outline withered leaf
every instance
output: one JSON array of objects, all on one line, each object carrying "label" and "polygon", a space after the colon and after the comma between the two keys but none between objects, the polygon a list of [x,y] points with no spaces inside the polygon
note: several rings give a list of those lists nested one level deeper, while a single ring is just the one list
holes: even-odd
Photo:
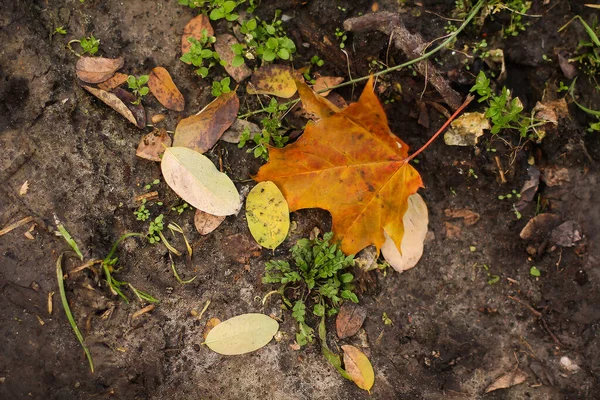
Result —
[{"label": "withered leaf", "polygon": [[267,94],[285,98],[290,98],[296,93],[297,89],[294,79],[303,80],[301,74],[293,71],[291,67],[277,64],[267,64],[257,69],[251,77],[251,81],[246,90],[250,94]]},{"label": "withered leaf", "polygon": [[216,41],[214,44],[214,49],[219,55],[219,57],[227,63],[224,67],[227,73],[237,82],[241,82],[250,76],[252,72],[245,64],[235,67],[231,64],[235,55],[231,48],[235,44],[239,44],[239,43],[232,34],[222,34],[216,36]]},{"label": "withered leaf", "polygon": [[328,210],[332,215],[335,240],[341,240],[341,249],[348,254],[354,254],[373,243],[379,250],[386,239],[384,232],[400,247],[404,233],[403,217],[408,207],[408,197],[423,186],[419,173],[407,162],[408,146],[390,131],[385,113],[373,90],[373,78],[367,84],[359,100],[341,111],[324,98],[317,95],[303,83],[297,82],[299,93],[304,104],[321,118],[317,123],[307,125],[303,135],[294,143],[281,149],[269,148],[269,162],[261,167],[254,179],[258,181],[273,181],[281,190],[288,202],[291,211],[307,208],[320,208]]},{"label": "withered leaf", "polygon": [[134,104],[137,100],[136,96],[130,92],[124,89],[118,87],[112,90],[112,92],[115,95],[128,107],[134,116],[136,121],[136,125],[140,128],[144,128],[146,124],[146,115],[145,110],[141,103],[137,104]]},{"label": "withered leaf", "polygon": [[100,100],[112,108],[128,120],[128,121],[137,126],[138,125],[135,117],[131,110],[127,106],[127,105],[114,94],[103,90],[88,86],[83,85],[83,88],[92,94]]},{"label": "withered leaf", "polygon": [[205,341],[210,331],[216,326],[221,323],[221,320],[217,318],[214,317],[209,319],[204,328],[203,333],[203,338]]},{"label": "withered leaf", "polygon": [[218,216],[207,213],[197,208],[194,218],[194,224],[198,232],[202,235],[206,235],[212,232],[225,220],[226,216]]},{"label": "withered leaf", "polygon": [[500,377],[489,386],[484,392],[487,393],[500,389],[505,389],[522,383],[527,380],[528,376],[525,372],[517,368],[513,371],[509,372],[505,374]]},{"label": "withered leaf", "polygon": [[94,84],[106,81],[114,75],[116,71],[122,67],[124,63],[124,59],[120,57],[116,59],[112,59],[100,57],[80,57],[76,64],[76,74],[79,79],[84,82]]},{"label": "withered leaf", "polygon": [[343,345],[341,347],[344,352],[344,367],[347,373],[358,387],[369,392],[374,383],[374,370],[369,360],[364,353],[354,346],[350,345]]},{"label": "withered leaf", "polygon": [[190,20],[185,27],[181,40],[181,44],[182,54],[188,53],[192,45],[188,40],[189,37],[192,37],[198,40],[201,40],[203,35],[203,30],[206,30],[208,36],[214,36],[214,31],[210,23],[208,16],[204,14],[201,14],[196,17]]},{"label": "withered leaf", "polygon": [[479,221],[480,215],[467,208],[460,209],[445,209],[444,212],[446,217],[453,219],[463,219],[465,225],[468,226],[473,225]]},{"label": "withered leaf", "polygon": [[105,81],[98,84],[98,88],[107,91],[109,91],[119,86],[120,86],[126,82],[128,78],[128,75],[122,73],[116,72],[112,77]]},{"label": "withered leaf", "polygon": [[336,319],[336,329],[339,340],[350,337],[356,334],[362,326],[366,318],[367,312],[365,308],[349,301],[345,301],[342,305]]},{"label": "withered leaf", "polygon": [[[343,77],[321,76],[315,79],[315,83],[312,87],[314,91],[321,95],[321,96],[326,97],[330,94],[331,90],[326,90],[331,87],[338,85],[344,81]],[[326,91],[320,92],[325,89]]]},{"label": "withered leaf", "polygon": [[220,139],[228,143],[240,143],[240,137],[247,127],[250,133],[250,137],[254,137],[254,134],[259,133],[261,130],[259,126],[253,123],[246,120],[240,119],[236,119],[226,132],[222,135]]},{"label": "withered leaf", "polygon": [[167,70],[162,67],[156,67],[151,72],[149,76],[148,85],[149,89],[159,102],[167,109],[177,111],[183,111],[185,106],[185,101],[183,96],[176,86]]},{"label": "withered leaf", "polygon": [[173,145],[177,147],[187,147],[201,153],[203,153],[213,147],[222,135],[231,125],[236,120],[239,107],[239,99],[234,90],[218,97],[197,114],[181,120],[177,126],[175,132]]},{"label": "withered leaf", "polygon": [[136,156],[153,161],[160,162],[161,160],[161,156],[164,152],[166,147],[171,147],[172,140],[164,128],[156,129],[143,137],[139,144],[136,152]]}]

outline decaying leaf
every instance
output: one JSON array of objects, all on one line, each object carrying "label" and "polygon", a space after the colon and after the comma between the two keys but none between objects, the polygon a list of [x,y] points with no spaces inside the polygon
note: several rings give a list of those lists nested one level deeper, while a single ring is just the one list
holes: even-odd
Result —
[{"label": "decaying leaf", "polygon": [[221,323],[221,320],[213,317],[209,319],[204,328],[203,333],[203,339],[206,341],[208,335],[212,329],[216,326]]},{"label": "decaying leaf", "polygon": [[164,152],[166,147],[170,147],[172,142],[170,137],[164,128],[156,129],[143,137],[139,144],[136,152],[136,156],[153,161],[160,162],[161,160],[161,156]]},{"label": "decaying leaf", "polygon": [[151,117],[151,122],[154,124],[156,124],[161,122],[166,119],[164,114],[156,114]]},{"label": "decaying leaf", "polygon": [[344,352],[343,361],[344,359],[344,369],[358,387],[369,392],[374,383],[374,370],[368,358],[357,347],[350,345],[343,345],[341,347]]},{"label": "decaying leaf", "polygon": [[305,208],[324,208],[332,213],[334,238],[341,241],[341,249],[348,254],[353,254],[373,243],[379,250],[386,240],[385,232],[400,249],[404,232],[403,216],[408,207],[408,197],[423,186],[418,172],[407,162],[408,146],[389,131],[385,113],[373,90],[373,78],[367,84],[359,100],[341,111],[321,96],[317,95],[303,83],[297,82],[302,102],[322,118],[314,124],[308,124],[303,134],[296,142],[281,149],[273,148],[269,150],[269,162],[261,167],[254,179],[258,181],[273,181],[282,191],[292,211]]},{"label": "decaying leaf", "polygon": [[478,222],[480,218],[480,214],[474,212],[468,208],[462,208],[458,209],[444,209],[444,213],[447,218],[456,219],[463,219],[464,225],[469,226],[473,225]]},{"label": "decaying leaf", "polygon": [[224,67],[227,73],[238,83],[249,77],[252,73],[245,63],[236,67],[232,65],[235,54],[231,49],[232,45],[239,43],[232,34],[222,34],[216,36],[216,41],[214,44],[214,49],[219,55],[219,57],[227,63]]},{"label": "decaying leaf", "polygon": [[28,191],[29,187],[29,182],[26,180],[22,185],[19,190],[19,195],[22,196],[26,195]]},{"label": "decaying leaf", "polygon": [[561,224],[552,230],[551,234],[550,241],[555,244],[564,247],[570,247],[574,246],[576,242],[580,241],[583,237],[581,227],[577,221],[570,220]]},{"label": "decaying leaf", "polygon": [[171,147],[166,149],[161,162],[161,168],[166,183],[185,201],[194,207],[213,215],[223,216],[237,213],[240,206],[240,199],[238,191],[229,177],[218,170],[208,158],[193,150],[183,147]]},{"label": "decaying leaf", "polygon": [[81,86],[86,90],[116,111],[124,117],[130,122],[138,127],[138,124],[134,115],[124,102],[119,99],[115,94],[99,89],[89,86]]},{"label": "decaying leaf", "polygon": [[76,75],[82,82],[94,84],[106,81],[114,75],[116,71],[122,67],[124,63],[124,59],[120,57],[116,59],[112,59],[101,57],[80,57],[76,64]]},{"label": "decaying leaf", "polygon": [[279,328],[278,322],[266,315],[254,313],[240,315],[227,320],[215,326],[209,333],[204,343],[212,350],[220,354],[227,355],[236,355],[243,354],[257,350],[268,344],[277,332]]},{"label": "decaying leaf", "polygon": [[493,382],[484,392],[487,393],[500,389],[505,389],[522,383],[526,381],[528,377],[526,373],[518,368],[510,372],[503,375]]},{"label": "decaying leaf", "polygon": [[225,216],[218,216],[207,213],[197,208],[194,218],[194,224],[198,232],[202,235],[206,235],[212,232],[225,220]]},{"label": "decaying leaf", "polygon": [[187,38],[192,37],[200,41],[203,35],[203,30],[207,30],[207,36],[214,36],[214,31],[210,23],[208,16],[204,14],[201,14],[196,17],[190,20],[185,27],[181,40],[181,44],[182,54],[189,52],[191,45]]},{"label": "decaying leaf", "polygon": [[450,127],[444,135],[444,140],[447,145],[460,146],[474,146],[478,143],[478,138],[484,134],[483,129],[490,129],[490,125],[489,120],[485,117],[483,113],[477,112],[465,113],[451,123]]},{"label": "decaying leaf", "polygon": [[[321,76],[315,79],[315,83],[312,87],[313,90],[322,96],[326,97],[330,94],[331,90],[326,90],[331,87],[338,85],[344,81],[343,77]],[[326,91],[320,92],[325,89]]]},{"label": "decaying leaf", "polygon": [[294,72],[291,67],[277,64],[267,64],[257,69],[252,76],[251,80],[246,89],[248,94],[265,94],[272,95],[283,98],[290,98],[296,93],[297,89],[294,79],[303,79],[300,74]]},{"label": "decaying leaf", "polygon": [[137,100],[136,96],[132,93],[122,88],[118,87],[111,91],[114,95],[118,97],[129,109],[132,113],[136,121],[136,125],[140,128],[145,128],[146,124],[146,115],[145,110],[141,103],[135,104]]},{"label": "decaying leaf", "polygon": [[105,81],[98,84],[98,88],[102,90],[109,91],[115,88],[120,86],[126,82],[128,78],[128,75],[122,73],[116,72],[112,77]]},{"label": "decaying leaf", "polygon": [[339,340],[350,337],[356,334],[362,326],[367,314],[366,308],[352,302],[344,301],[336,318],[336,329]]},{"label": "decaying leaf", "polygon": [[525,240],[540,240],[544,239],[549,235],[553,228],[560,224],[561,219],[559,215],[548,213],[541,213],[530,219],[520,233],[520,237]]},{"label": "decaying leaf", "polygon": [[161,105],[170,110],[179,111],[183,111],[185,107],[185,101],[183,96],[176,86],[167,70],[162,67],[156,67],[150,72],[148,83],[148,87],[152,93],[160,103]]},{"label": "decaying leaf", "polygon": [[428,212],[426,204],[419,194],[412,194],[408,199],[409,204],[406,212],[403,217],[404,228],[405,230],[401,245],[401,251],[397,248],[393,240],[384,232],[386,239],[381,249],[381,252],[386,261],[399,273],[414,267],[420,259],[423,253],[424,241],[428,231]]},{"label": "decaying leaf", "polygon": [[258,184],[252,189],[248,195],[246,202],[246,215],[250,232],[256,241],[262,246],[269,249],[274,249],[286,239],[290,226],[289,209],[286,201],[281,192],[273,182],[266,181]]},{"label": "decaying leaf", "polygon": [[235,90],[218,97],[197,114],[181,120],[176,128],[174,138],[174,146],[180,146],[187,147],[201,153],[204,153],[214,146],[221,136],[231,125],[236,120],[239,107],[239,99],[235,92]]},{"label": "decaying leaf", "polygon": [[242,134],[247,127],[250,133],[250,137],[254,137],[254,134],[259,133],[261,130],[259,126],[253,123],[246,120],[240,119],[236,119],[226,132],[224,132],[220,139],[228,143],[239,143]]}]

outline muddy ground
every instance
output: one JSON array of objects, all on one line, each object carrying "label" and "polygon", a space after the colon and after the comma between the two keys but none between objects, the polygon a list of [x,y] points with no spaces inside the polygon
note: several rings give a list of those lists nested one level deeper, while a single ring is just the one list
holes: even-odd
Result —
[{"label": "muddy ground", "polygon": [[[293,351],[294,322],[274,298],[263,307],[260,300],[272,287],[260,283],[265,261],[274,256],[269,250],[260,250],[249,234],[243,213],[230,217],[213,233],[203,238],[194,230],[192,210],[179,215],[169,209],[179,201],[163,182],[156,186],[165,207],[153,206],[150,210],[182,225],[196,251],[192,263],[177,262],[183,277],[198,276],[192,284],[182,286],[172,277],[167,250],[132,238],[119,248],[120,278],[162,300],[155,310],[136,318],[131,317],[143,304],[122,302],[88,271],[68,275],[67,297],[97,366],[93,375],[63,312],[58,294],[52,297],[53,313],[47,313],[48,292],[57,292],[55,259],[69,247],[52,233],[55,213],[79,243],[87,259],[104,257],[122,233],[148,230],[133,214],[145,184],[161,178],[159,165],[134,156],[142,132],[81,89],[74,75],[75,56],[64,47],[68,40],[92,34],[101,40],[101,55],[125,57],[125,73],[142,74],[159,65],[167,68],[187,100],[185,113],[168,112],[163,126],[172,130],[179,118],[195,113],[211,100],[209,85],[178,59],[181,30],[195,12],[172,1],[18,0],[1,2],[0,19],[0,227],[30,215],[37,225],[33,241],[23,236],[29,224],[0,237],[0,399],[344,399],[353,398],[394,399],[598,399],[600,364],[600,186],[598,182],[600,135],[585,132],[591,119],[571,104],[568,113],[540,144],[529,143],[519,151],[487,135],[476,148],[449,147],[440,139],[420,156],[418,167],[427,188],[420,191],[429,207],[430,229],[423,257],[417,267],[402,274],[374,272],[363,274],[360,302],[369,310],[362,335],[343,341],[360,346],[372,362],[377,376],[370,396],[342,377],[323,359],[317,344]],[[555,96],[559,80],[566,81],[555,56],[559,50],[571,51],[586,33],[575,25],[564,33],[555,32],[575,14],[592,15],[579,1],[551,0],[545,5],[535,0],[528,29],[515,38],[501,40],[502,17],[486,25],[483,33],[471,28],[459,37],[456,50],[487,35],[488,42],[506,51],[507,86],[520,96],[527,110],[544,96]],[[300,52],[293,65],[302,67],[316,52],[326,61],[324,72],[347,77],[346,57],[338,50],[333,33],[346,18],[371,11],[371,1],[263,1],[256,12],[266,18],[278,7],[292,18],[286,25]],[[199,345],[207,318],[225,319],[246,312],[261,312],[282,317],[282,337],[257,352],[237,357],[221,356]],[[519,190],[528,177],[527,166],[532,156],[545,177],[560,176],[539,188],[545,211],[579,223],[584,237],[573,247],[552,246],[544,235],[535,243],[523,241],[518,233],[536,213],[535,200],[517,219],[510,200],[499,201],[497,196]],[[445,118],[429,107],[430,128],[417,124],[417,102],[425,81],[408,70],[387,75],[385,82],[402,84],[403,94],[384,92],[382,99],[397,98],[385,106],[392,130],[416,150],[437,130]],[[449,17],[455,2],[431,1],[399,7],[396,1],[379,1],[379,10],[400,11],[409,29],[431,40],[444,34],[445,21],[428,10]],[[366,76],[371,59],[387,60],[388,37],[379,33],[349,34],[348,47],[352,76]],[[227,172],[243,191],[253,186],[247,179],[261,163],[234,145],[221,143],[209,153],[215,161],[220,157]],[[307,210],[292,214],[299,227],[274,254],[282,259],[293,242],[316,227],[327,232],[331,223],[327,211]],[[446,51],[437,56],[437,65],[463,97],[474,81],[473,70],[466,72],[459,54]],[[485,387],[517,366],[528,375],[525,383],[484,395]],[[600,96],[584,75],[579,77],[580,101],[594,109],[600,108]],[[446,217],[445,209],[470,209],[482,218],[472,226]],[[145,99],[148,115],[165,111],[154,99]],[[576,374],[560,366],[561,356],[580,366]],[[333,39],[332,51],[320,52],[323,34]],[[254,103],[241,86],[239,92],[243,109]],[[360,86],[339,91],[348,100],[360,93]],[[390,64],[405,61],[403,54],[391,48]],[[499,157],[508,182],[501,183],[495,155]],[[423,99],[438,102],[439,96],[429,87]],[[64,264],[67,272],[82,263],[72,257]],[[67,35],[50,35],[58,25],[67,28]],[[329,330],[332,347],[338,343],[330,320]],[[31,185],[25,196],[18,193],[25,180]],[[209,299],[212,303],[200,320],[197,315]],[[394,325],[383,325],[382,313],[386,312]],[[531,265],[542,271],[539,278],[530,275]],[[506,139],[515,146],[519,137],[507,133]],[[461,230],[450,235],[448,221]],[[215,30],[225,32],[228,25],[219,23]],[[475,60],[472,68],[482,68],[481,60]]]}]

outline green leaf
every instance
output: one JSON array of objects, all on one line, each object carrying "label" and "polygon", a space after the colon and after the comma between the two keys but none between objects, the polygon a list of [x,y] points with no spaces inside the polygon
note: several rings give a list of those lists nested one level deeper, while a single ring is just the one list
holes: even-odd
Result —
[{"label": "green leaf", "polygon": [[224,18],[225,14],[223,8],[216,8],[212,10],[209,16],[210,19],[213,20],[218,20]]},{"label": "green leaf", "polygon": [[138,85],[140,86],[144,85],[148,82],[149,78],[149,75],[141,75],[138,79]]},{"label": "green leaf", "polygon": [[351,273],[347,273],[340,275],[339,278],[342,283],[348,283],[352,281],[354,277]]},{"label": "green leaf", "polygon": [[275,38],[272,37],[267,40],[266,45],[268,49],[273,49],[273,50],[277,48],[278,46],[278,42],[276,38]]},{"label": "green leaf", "polygon": [[292,310],[292,316],[297,322],[301,323],[305,321],[306,307],[306,306],[303,301],[299,300],[294,304],[294,306]]},{"label": "green leaf", "polygon": [[244,58],[240,55],[235,55],[232,61],[232,66],[234,67],[238,67],[244,64],[245,62]]},{"label": "green leaf", "polygon": [[535,277],[539,277],[541,276],[541,272],[537,267],[533,266],[530,269],[530,275]]},{"label": "green leaf", "polygon": [[237,5],[235,1],[225,1],[222,6],[225,12],[226,13],[230,13],[235,9],[236,5]]},{"label": "green leaf", "polygon": [[237,316],[220,323],[210,331],[204,343],[212,350],[220,354],[227,355],[236,355],[243,354],[257,350],[269,343],[277,332],[279,328],[279,323],[265,314],[250,313]]},{"label": "green leaf", "polygon": [[325,308],[324,306],[320,304],[316,304],[313,309],[313,313],[317,316],[321,316],[322,317],[325,313]]},{"label": "green leaf", "polygon": [[66,229],[60,222],[56,216],[57,215],[54,215],[55,221],[57,225],[57,227],[61,235],[67,242],[80,259],[82,262],[84,258],[77,244]]},{"label": "green leaf", "polygon": [[283,48],[282,48],[278,50],[277,54],[281,59],[288,60],[290,56],[290,55],[287,49]]},{"label": "green leaf", "polygon": [[272,61],[276,58],[276,54],[273,50],[269,49],[266,49],[263,54],[263,60],[268,61]]},{"label": "green leaf", "polygon": [[257,23],[256,19],[253,18],[246,22],[245,26],[249,31],[253,31],[256,30],[257,26]]}]

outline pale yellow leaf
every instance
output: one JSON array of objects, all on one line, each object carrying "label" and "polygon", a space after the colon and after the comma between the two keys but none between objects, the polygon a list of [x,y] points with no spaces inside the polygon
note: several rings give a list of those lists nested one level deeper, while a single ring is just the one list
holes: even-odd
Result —
[{"label": "pale yellow leaf", "polygon": [[374,383],[374,370],[368,358],[357,348],[351,345],[343,345],[341,347],[344,352],[344,367],[346,371],[358,387],[364,390],[370,391]]},{"label": "pale yellow leaf", "polygon": [[273,182],[266,181],[260,183],[253,188],[248,195],[246,202],[246,215],[250,232],[257,242],[262,246],[269,249],[274,249],[286,239],[290,227],[289,210],[288,205],[282,193]]},{"label": "pale yellow leaf", "polygon": [[269,343],[277,332],[279,328],[278,322],[266,315],[254,313],[240,315],[220,323],[211,329],[204,343],[212,350],[220,354],[227,355],[236,355],[251,352],[259,349]]}]

